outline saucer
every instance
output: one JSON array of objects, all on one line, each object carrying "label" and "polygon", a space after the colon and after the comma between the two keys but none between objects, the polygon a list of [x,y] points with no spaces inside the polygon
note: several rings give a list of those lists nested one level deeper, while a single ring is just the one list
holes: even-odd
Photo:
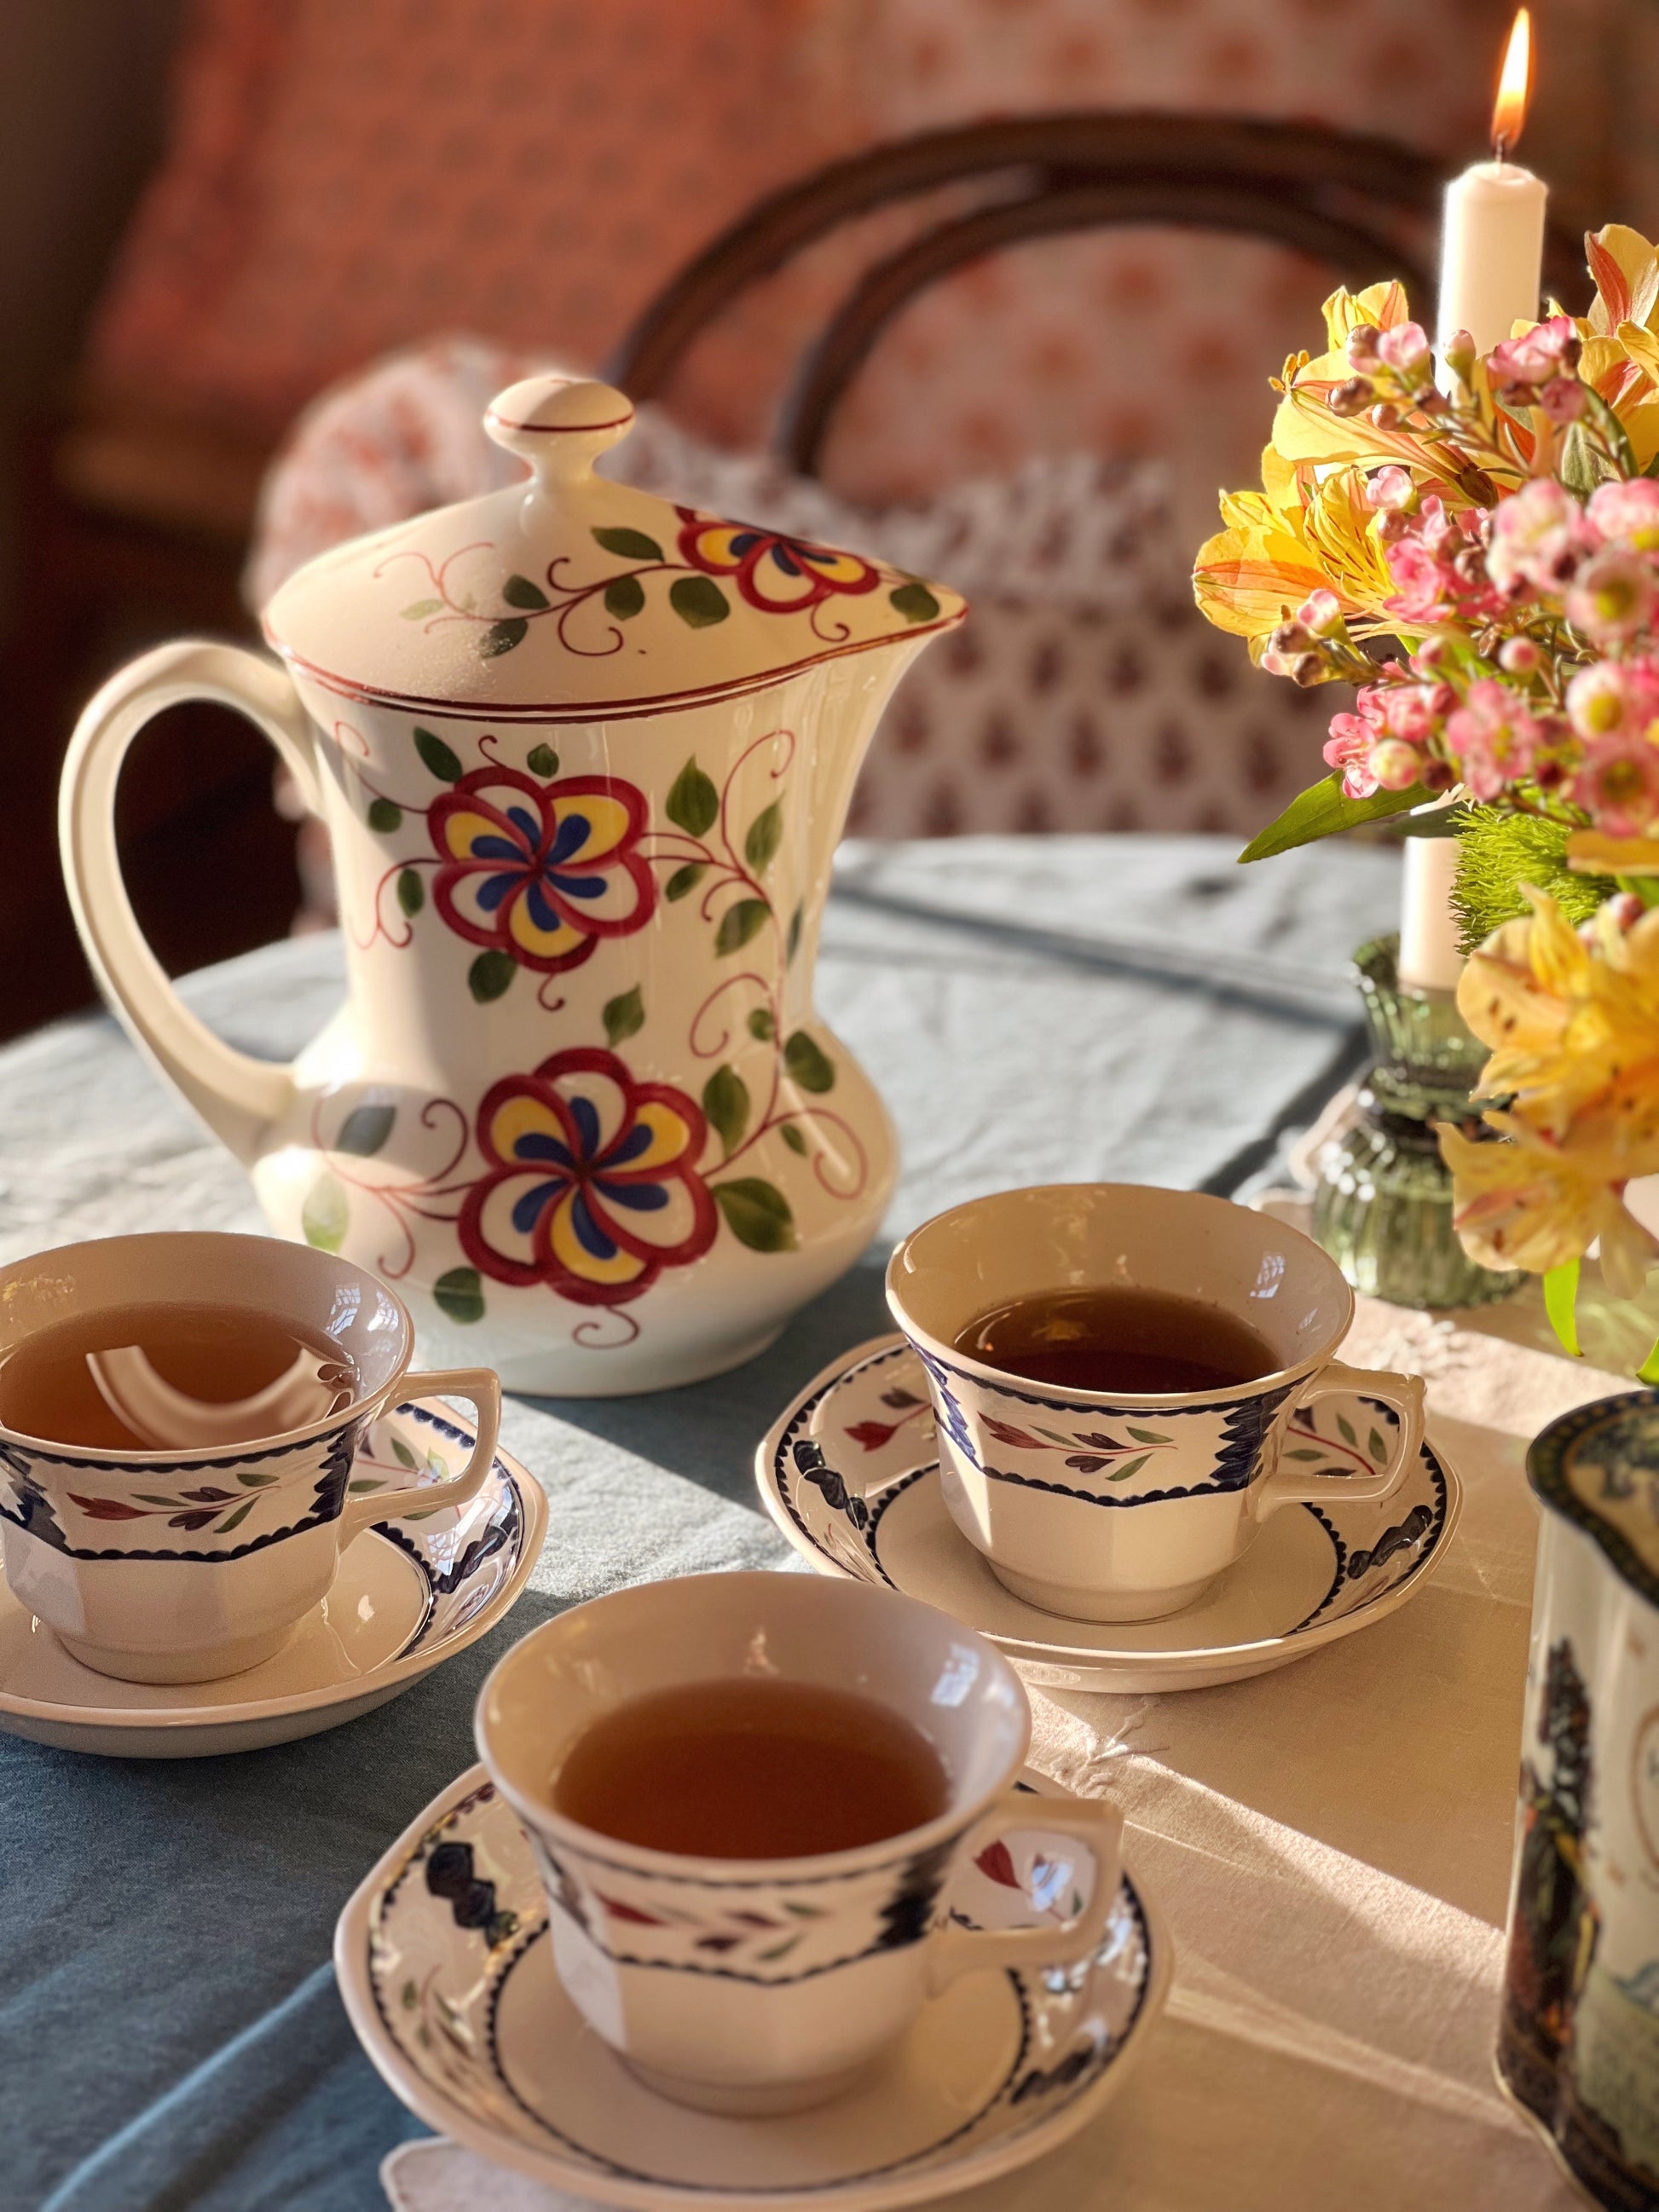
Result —
[{"label": "saucer", "polygon": [[[1014,1596],[954,1525],[944,1504],[927,1380],[919,1358],[900,1335],[876,1339],[844,1355],[817,1376],[769,1432],[757,1453],[757,1485],[768,1510],[792,1545],[821,1572],[889,1586],[936,1606],[987,1636],[1036,1687],[1136,1693],[1212,1686],[1267,1672],[1382,1620],[1419,1590],[1443,1558],[1462,1506],[1462,1486],[1442,1455],[1425,1443],[1401,1486],[1382,1503],[1286,1506],[1269,1518],[1245,1556],[1194,1605],[1158,1621],[1101,1625],[1060,1618]],[[1396,1416],[1376,1399],[1337,1392],[1295,1418],[1300,1440],[1287,1448],[1334,1471],[1382,1465]]]},{"label": "saucer", "polygon": [[[507,1455],[498,1452],[482,1492],[465,1507],[410,1512],[367,1530],[343,1553],[333,1588],[277,1654],[254,1668],[215,1680],[167,1686],[126,1682],[97,1673],[73,1658],[0,1581],[0,1730],[63,1748],[125,1757],[195,1757],[258,1748],[331,1729],[386,1702],[483,1634],[515,1603],[538,1556],[548,1513],[542,1486]],[[410,1469],[424,1465],[437,1480],[462,1466],[475,1434],[451,1407],[436,1400],[405,1404],[372,1425],[354,1461],[349,1493],[406,1480]]]},{"label": "saucer", "polygon": [[[337,1926],[334,1964],[348,2014],[373,2063],[400,2098],[434,2128],[485,2157],[580,2197],[636,2208],[735,2207],[783,2212],[832,2205],[855,2212],[936,2198],[1023,2166],[1081,2128],[1121,2087],[1165,1998],[1172,1958],[1168,1938],[1139,1884],[1125,1874],[1100,1953],[1079,1967],[969,1973],[927,2005],[892,2056],[841,2099],[805,2112],[756,2119],[716,2116],[665,2100],[645,2087],[574,2012],[553,1969],[545,1899],[522,1827],[479,1765],[444,1790],[383,1858],[349,1900]],[[957,1881],[951,1911],[965,1925],[1001,1929],[1038,1925],[1053,1913],[1052,1864],[1040,1831],[988,1844]],[[1065,1794],[1028,1770],[1021,1782],[1038,1795]],[[1073,1858],[1074,1840],[1054,1837],[1053,1859]]]}]

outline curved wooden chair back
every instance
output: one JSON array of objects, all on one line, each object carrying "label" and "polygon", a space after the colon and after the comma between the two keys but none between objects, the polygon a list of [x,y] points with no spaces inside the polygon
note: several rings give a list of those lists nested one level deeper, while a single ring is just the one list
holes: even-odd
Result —
[{"label": "curved wooden chair back", "polygon": [[[878,146],[828,167],[767,198],[709,243],[647,306],[607,365],[607,375],[637,399],[659,398],[696,338],[741,292],[840,226],[888,205],[953,186],[981,187],[979,203],[947,213],[864,271],[802,356],[776,424],[775,449],[798,473],[817,474],[838,406],[887,325],[919,294],[970,261],[1030,240],[1111,226],[1172,226],[1266,239],[1322,260],[1351,286],[1398,274],[1419,301],[1432,297],[1429,260],[1446,168],[1433,158],[1395,143],[1312,125],[1219,116],[1084,111],[1042,114],[944,129]],[[1546,287],[1566,301],[1585,289],[1577,241],[1554,229],[1547,242]]]}]

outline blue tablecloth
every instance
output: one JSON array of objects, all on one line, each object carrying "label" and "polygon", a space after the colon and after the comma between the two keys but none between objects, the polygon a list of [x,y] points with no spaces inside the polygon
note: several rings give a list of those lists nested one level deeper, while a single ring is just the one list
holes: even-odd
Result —
[{"label": "blue tablecloth", "polygon": [[[780,1563],[786,1552],[753,1501],[752,1446],[790,1395],[840,1349],[886,1326],[876,1249],[745,1370],[694,1388],[635,1401],[513,1402],[504,1438],[550,1491],[550,1537],[536,1577],[509,1623],[387,1707],[336,1732],[258,1753],[197,1762],[106,1761],[0,1739],[0,2205],[65,2212],[355,2212],[380,2205],[378,2159],[420,2126],[382,2086],[349,2033],[327,1962],[335,1916],[365,1869],[473,1754],[470,1715],[479,1682],[509,1641],[564,1605],[629,1581],[707,1568]],[[819,1006],[880,1085],[899,1125],[905,1162],[890,1233],[978,1190],[1057,1178],[1108,1177],[1236,1191],[1356,1062],[1360,1036],[1346,955],[1395,915],[1398,864],[1381,850],[1321,848],[1240,871],[1229,842],[1202,839],[1059,838],[843,848],[819,972]],[[158,1085],[107,1018],[64,1024],[0,1052],[0,1256],[126,1228],[258,1225],[244,1175]],[[190,980],[187,994],[222,1031],[249,1048],[286,1054],[318,1027],[341,989],[337,943],[316,937],[270,948]]]}]

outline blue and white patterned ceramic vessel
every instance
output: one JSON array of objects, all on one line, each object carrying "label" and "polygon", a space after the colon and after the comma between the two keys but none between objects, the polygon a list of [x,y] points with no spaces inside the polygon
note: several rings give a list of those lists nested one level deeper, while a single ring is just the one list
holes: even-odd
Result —
[{"label": "blue and white patterned ceramic vessel", "polygon": [[[947,1899],[957,1871],[1019,1821],[1010,1792],[1030,1741],[1030,1708],[1018,1677],[987,1642],[930,1608],[885,1592],[798,1576],[730,1573],[686,1577],[614,1593],[543,1625],[501,1662],[480,1694],[477,1738],[487,1767],[525,1825],[547,1887],[557,1972],[573,2005],[644,2081],[676,2100],[722,2113],[779,2113],[835,2098],[904,2034],[924,2002],[975,1968],[1068,1966],[1097,1950],[1117,1875],[1121,1814],[1103,1802],[1066,1800],[1046,1820],[1073,1838],[1062,1887],[1077,1903],[1042,1930],[992,1935],[951,1925]],[[936,1749],[948,1780],[945,1809],[924,1825],[854,1849],[777,1860],[728,1860],[653,1850],[592,1832],[556,1809],[553,1778],[569,1748],[591,1726],[628,1699],[685,1681],[757,1679],[854,1691],[908,1719]]]},{"label": "blue and white patterned ceramic vessel", "polygon": [[1649,1389],[1601,1401],[1565,1414],[1541,1432],[1528,1453],[1528,1476],[1541,1504],[1504,1985],[1497,2058],[1499,2079],[1579,2184],[1603,2205],[1625,2212],[1659,2209],[1659,1393]]},{"label": "blue and white patterned ceramic vessel", "polygon": [[[860,2212],[938,2199],[1022,2166],[1077,2132],[1125,2083],[1164,2002],[1172,1964],[1170,1941],[1139,1879],[1123,1874],[1092,1957],[1072,1970],[1010,1969],[965,1978],[923,2009],[894,2064],[874,2069],[836,2104],[756,2123],[714,2122],[652,2094],[592,2034],[558,1983],[550,1939],[550,1908],[523,1826],[480,1766],[440,1795],[367,1878],[340,1917],[334,1953],[342,1998],[369,2057],[395,2092],[428,2124],[481,2154],[574,2197],[660,2212],[712,2212],[739,2203],[758,2212]],[[1018,1816],[956,1871],[947,1893],[951,1923],[963,1930],[1051,1929],[1071,1902],[1060,1878],[1076,1843],[1051,1817],[1067,1802],[1054,1784],[1026,1772]]]},{"label": "blue and white patterned ceramic vessel", "polygon": [[465,1467],[428,1491],[424,1504],[461,1506],[476,1496],[489,1474],[499,1426],[500,1385],[487,1369],[410,1374],[414,1329],[405,1308],[373,1274],[330,1254],[264,1237],[185,1231],[112,1238],[60,1248],[0,1268],[0,1358],[29,1334],[72,1316],[161,1301],[188,1302],[284,1322],[301,1339],[337,1344],[360,1386],[350,1404],[302,1429],[236,1446],[115,1453],[48,1442],[0,1426],[0,1546],[10,1590],[84,1665],[123,1680],[156,1683],[197,1681],[237,1673],[268,1660],[331,1586],[343,1548],[386,1514],[392,1492],[350,1494],[352,1461],[368,1425],[403,1396],[453,1391],[477,1408],[477,1435]]},{"label": "blue and white patterned ceramic vessel", "polygon": [[[1333,1261],[1309,1238],[1265,1215],[1200,1194],[1126,1185],[1074,1184],[1015,1190],[969,1201],[927,1223],[899,1244],[887,1271],[888,1304],[926,1368],[939,1431],[945,1500],[954,1522],[1010,1591],[1046,1611],[1084,1620],[1127,1622],[1156,1619],[1192,1604],[1244,1553],[1267,1517],[1293,1504],[1387,1498],[1413,1466],[1423,1432],[1421,1378],[1353,1369],[1333,1358],[1352,1319],[1352,1293]],[[1213,1306],[1243,1322],[1267,1344],[1273,1364],[1260,1377],[1209,1392],[1126,1395],[1030,1384],[957,1350],[958,1339],[990,1310],[1043,1292],[1134,1288]],[[1295,1441],[1295,1416],[1336,1392],[1367,1394],[1398,1414],[1381,1461],[1337,1476]]]}]

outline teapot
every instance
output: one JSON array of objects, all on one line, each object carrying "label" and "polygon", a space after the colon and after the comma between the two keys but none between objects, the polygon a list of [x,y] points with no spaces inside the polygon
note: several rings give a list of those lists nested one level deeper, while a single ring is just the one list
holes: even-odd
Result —
[{"label": "teapot", "polygon": [[[100,988],[133,1040],[249,1172],[273,1228],[374,1269],[398,1287],[434,1354],[493,1364],[507,1387],[552,1394],[616,1395],[687,1383],[747,1360],[860,1254],[879,1224],[896,1176],[896,1138],[873,1085],[813,1012],[812,971],[830,866],[859,765],[891,689],[924,643],[966,612],[958,595],[870,560],[671,503],[594,473],[594,462],[630,428],[631,403],[605,385],[540,375],[500,393],[483,418],[489,437],[528,464],[528,480],[351,541],[313,560],[280,586],[263,617],[271,658],[224,643],[186,640],[143,655],[104,685],[76,726],[60,787],[62,861],[78,929]],[[347,974],[346,1004],[290,1066],[258,1061],[216,1038],[179,999],[139,932],[120,875],[112,807],[122,757],[150,717],[182,699],[218,700],[262,730],[331,832]]]}]

